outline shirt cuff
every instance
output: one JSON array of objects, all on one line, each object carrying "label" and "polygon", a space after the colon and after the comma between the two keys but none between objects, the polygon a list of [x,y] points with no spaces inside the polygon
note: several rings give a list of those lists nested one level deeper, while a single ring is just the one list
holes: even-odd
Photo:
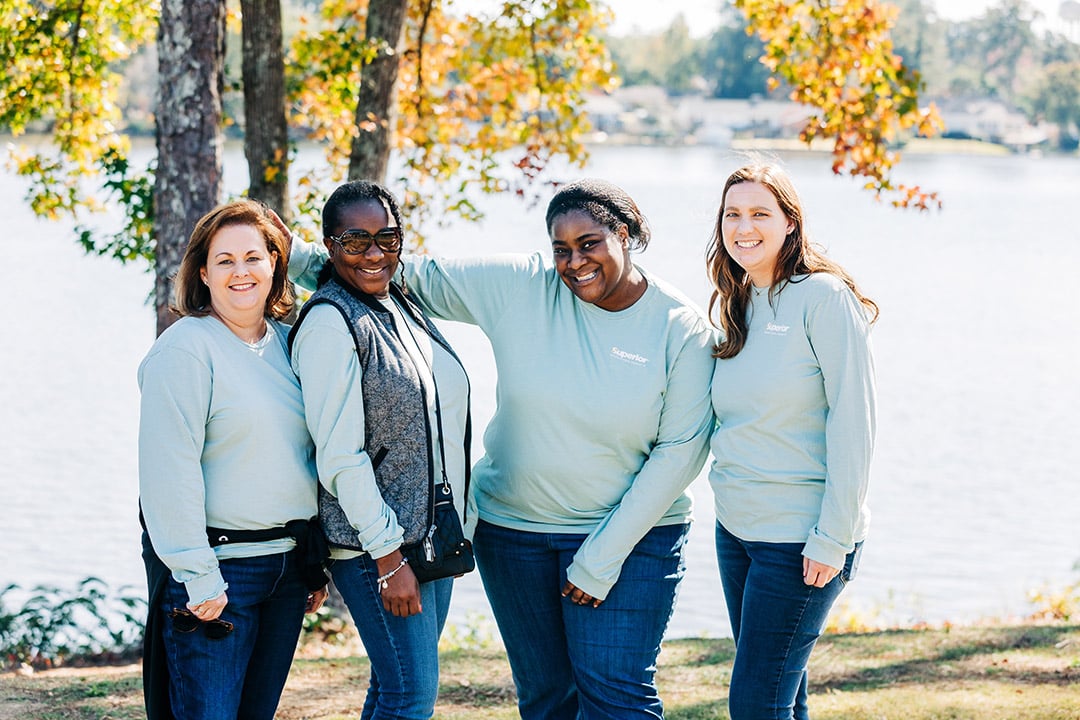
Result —
[{"label": "shirt cuff", "polygon": [[219,569],[215,569],[211,572],[187,581],[183,584],[187,590],[190,604],[195,605],[218,597],[227,590],[228,584],[224,581]]}]

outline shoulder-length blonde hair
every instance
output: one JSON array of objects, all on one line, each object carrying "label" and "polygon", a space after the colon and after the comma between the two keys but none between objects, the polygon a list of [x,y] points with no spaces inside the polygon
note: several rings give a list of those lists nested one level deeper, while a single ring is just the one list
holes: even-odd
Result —
[{"label": "shoulder-length blonde hair", "polygon": [[758,183],[772,192],[781,210],[794,227],[786,236],[778,256],[769,292],[770,301],[795,276],[823,272],[836,276],[848,286],[867,310],[871,322],[875,322],[880,311],[876,303],[861,293],[853,280],[839,265],[827,258],[817,246],[810,242],[805,230],[802,206],[790,177],[780,166],[772,162],[756,161],[743,166],[731,174],[725,183],[715,226],[707,251],[707,270],[714,288],[709,304],[709,318],[716,318],[724,337],[714,349],[714,357],[725,359],[736,356],[745,345],[748,329],[747,309],[750,303],[752,285],[748,274],[728,253],[723,241],[722,226],[728,192],[732,186],[742,183]]},{"label": "shoulder-length blonde hair", "polygon": [[253,200],[239,200],[219,205],[200,219],[192,233],[174,281],[175,301],[171,309],[179,316],[206,316],[210,310],[210,290],[201,280],[200,271],[206,267],[210,244],[213,238],[222,228],[235,225],[251,225],[264,237],[268,252],[275,254],[271,287],[263,313],[277,319],[285,317],[293,307],[294,299],[287,275],[289,241],[282,230],[272,223],[267,206]]}]

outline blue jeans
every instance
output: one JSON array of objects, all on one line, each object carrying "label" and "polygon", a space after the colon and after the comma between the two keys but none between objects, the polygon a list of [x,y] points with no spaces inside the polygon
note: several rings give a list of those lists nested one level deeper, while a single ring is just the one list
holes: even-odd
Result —
[{"label": "blue jeans", "polygon": [[623,564],[619,579],[599,608],[577,605],[560,594],[574,555],[587,536],[580,534],[539,533],[512,530],[480,521],[476,531],[474,547],[478,567],[507,652],[517,692],[520,716],[525,720],[571,720],[663,718],[663,706],[655,686],[656,661],[685,567],[683,551],[690,525],[654,527],[639,541]]},{"label": "blue jeans", "polygon": [[220,560],[219,567],[228,587],[226,593],[228,602],[220,618],[234,625],[233,631],[221,639],[210,639],[201,626],[190,632],[179,632],[169,617],[170,610],[186,608],[188,597],[185,587],[170,577],[157,610],[162,616],[161,625],[170,678],[170,702],[176,720],[271,720],[274,716],[291,664],[301,628],[308,592],[302,580],[293,552],[254,557]]},{"label": "blue jeans", "polygon": [[717,523],[716,546],[722,584],[736,646],[736,652],[729,693],[730,720],[808,720],[807,695],[807,665],[812,651],[824,627],[830,609],[846,583],[853,579],[861,548],[861,542],[847,557],[840,574],[822,589],[803,583],[803,543],[743,542]]},{"label": "blue jeans", "polygon": [[362,720],[426,720],[432,717],[438,693],[439,675],[438,642],[447,618],[453,586],[453,578],[447,578],[420,584],[422,613],[407,617],[397,617],[384,609],[376,581],[379,575],[375,561],[367,554],[355,558],[333,561],[330,568],[334,582],[349,609],[371,663],[371,677],[361,716]]}]

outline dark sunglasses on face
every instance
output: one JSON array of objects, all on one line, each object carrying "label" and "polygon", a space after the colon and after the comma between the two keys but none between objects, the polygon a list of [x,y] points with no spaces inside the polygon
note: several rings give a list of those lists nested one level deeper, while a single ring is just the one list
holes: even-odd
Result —
[{"label": "dark sunglasses on face", "polygon": [[395,253],[400,250],[402,238],[400,227],[388,227],[380,230],[373,235],[362,229],[349,229],[337,236],[328,236],[329,239],[337,244],[346,255],[360,255],[366,253],[370,248],[373,242],[385,253]]},{"label": "dark sunglasses on face", "polygon": [[206,637],[213,640],[222,639],[234,630],[233,623],[219,619],[202,622],[188,610],[175,607],[169,614],[175,630],[181,633],[188,633],[193,632],[201,626]]}]

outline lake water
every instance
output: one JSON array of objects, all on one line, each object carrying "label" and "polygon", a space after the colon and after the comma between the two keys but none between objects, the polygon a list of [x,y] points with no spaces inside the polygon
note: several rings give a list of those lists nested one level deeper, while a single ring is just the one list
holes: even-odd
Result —
[{"label": "lake water", "polygon": [[[919,215],[878,204],[853,181],[831,176],[826,157],[801,155],[785,159],[804,197],[810,230],[883,308],[874,336],[880,397],[880,425],[871,492],[873,521],[859,576],[841,599],[846,608],[882,622],[961,622],[1026,614],[1028,590],[1073,582],[1080,549],[1080,451],[1075,414],[1080,403],[1076,355],[1080,313],[1073,276],[1080,263],[1080,231],[1074,211],[1080,198],[1080,160],[1073,158],[907,157],[899,178],[939,190],[946,203],[944,211]],[[6,262],[8,307],[0,356],[0,519],[0,583],[70,585],[91,574],[114,586],[143,584],[138,542],[136,445],[138,402],[135,369],[153,340],[154,314],[146,302],[151,275],[81,253],[68,227],[35,219],[20,200],[25,190],[16,178],[0,173],[7,232],[1,245]],[[592,175],[617,181],[635,197],[653,225],[654,239],[639,264],[679,286],[704,306],[708,297],[703,258],[722,184],[737,159],[721,149],[595,148],[588,168],[566,176]],[[729,634],[712,546],[712,497],[703,475],[692,487],[698,502],[686,576],[670,635]],[[486,222],[429,231],[431,251],[448,255],[546,249],[542,206],[530,208],[513,198],[485,198]],[[487,342],[472,328],[449,324],[446,331],[464,359],[474,382],[474,417],[480,428],[492,414],[495,377]],[[472,613],[490,614],[477,576],[458,582],[452,622]],[[243,188],[245,167],[239,149],[230,146],[225,167],[230,190]]]}]

